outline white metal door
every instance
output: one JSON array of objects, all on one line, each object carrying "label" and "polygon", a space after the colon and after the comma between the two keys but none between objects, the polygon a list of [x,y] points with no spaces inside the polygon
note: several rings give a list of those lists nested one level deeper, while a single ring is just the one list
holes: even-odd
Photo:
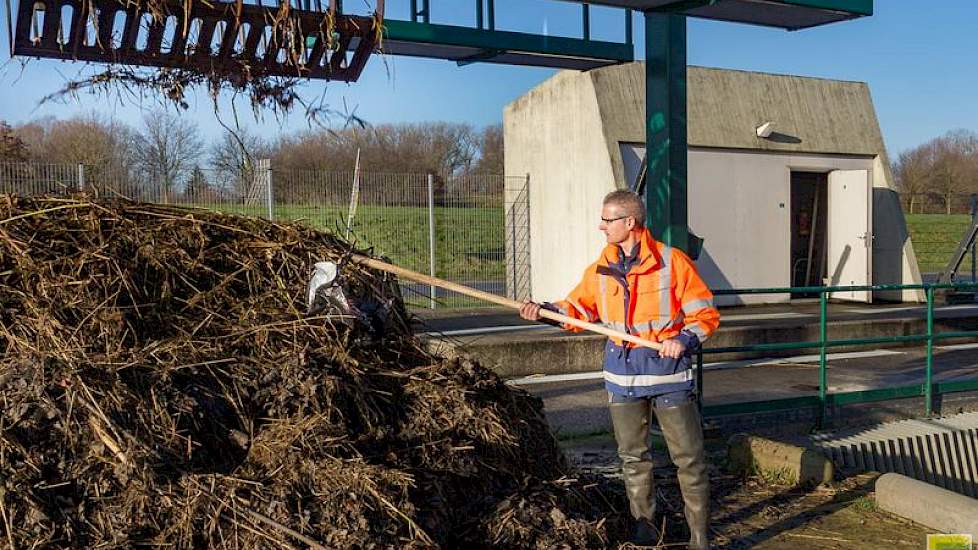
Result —
[{"label": "white metal door", "polygon": [[[869,170],[837,170],[829,173],[827,199],[827,257],[826,284],[830,286],[855,286],[872,284],[872,187]],[[872,302],[872,291],[845,291],[832,293],[830,298],[863,302]]]}]

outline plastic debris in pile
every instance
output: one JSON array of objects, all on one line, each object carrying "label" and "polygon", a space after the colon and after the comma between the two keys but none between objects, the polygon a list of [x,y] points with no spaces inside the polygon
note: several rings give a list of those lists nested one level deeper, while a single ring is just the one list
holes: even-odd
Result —
[{"label": "plastic debris in pile", "polygon": [[[180,548],[410,548],[414,547],[589,548],[605,546],[621,502],[598,481],[571,477],[543,417],[540,400],[506,386],[496,375],[467,359],[446,360],[429,354],[410,332],[409,317],[393,280],[343,260],[352,250],[349,242],[304,226],[157,205],[65,198],[30,199],[0,194],[0,543],[15,548],[50,547],[128,548],[139,544]],[[331,261],[342,269],[344,297],[386,305],[382,331],[351,321],[329,308],[307,314],[307,283],[318,261]]]}]

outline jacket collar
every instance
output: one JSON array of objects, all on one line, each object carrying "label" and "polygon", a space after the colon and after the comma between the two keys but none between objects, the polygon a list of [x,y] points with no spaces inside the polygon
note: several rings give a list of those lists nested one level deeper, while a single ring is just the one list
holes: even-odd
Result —
[{"label": "jacket collar", "polygon": [[[639,274],[651,271],[658,267],[662,263],[657,243],[648,229],[645,227],[639,237],[640,254],[640,262],[629,271],[629,274]],[[614,244],[608,244],[603,250],[598,262],[601,266],[608,267],[619,262],[621,250],[619,246]]]}]

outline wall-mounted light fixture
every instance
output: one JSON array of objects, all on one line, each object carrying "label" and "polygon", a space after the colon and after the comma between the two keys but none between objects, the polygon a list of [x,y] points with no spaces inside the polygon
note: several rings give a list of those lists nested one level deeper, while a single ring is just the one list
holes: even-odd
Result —
[{"label": "wall-mounted light fixture", "polygon": [[768,121],[756,127],[756,135],[761,138],[768,138],[773,132],[773,122]]}]

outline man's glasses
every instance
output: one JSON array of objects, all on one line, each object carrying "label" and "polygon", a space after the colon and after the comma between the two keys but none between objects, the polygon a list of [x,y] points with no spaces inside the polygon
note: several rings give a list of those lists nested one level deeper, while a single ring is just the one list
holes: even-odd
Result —
[{"label": "man's glasses", "polygon": [[623,215],[625,216],[621,216],[614,218],[601,218],[601,221],[605,223],[605,224],[609,224],[614,222],[631,216],[627,215]]}]

